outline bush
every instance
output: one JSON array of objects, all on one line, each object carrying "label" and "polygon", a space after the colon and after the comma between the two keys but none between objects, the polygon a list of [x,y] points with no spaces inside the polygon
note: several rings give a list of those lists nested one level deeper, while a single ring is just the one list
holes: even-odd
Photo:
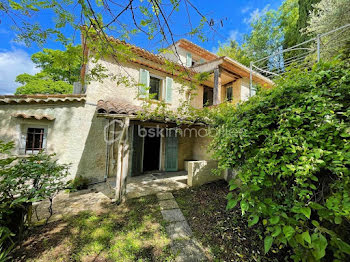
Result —
[{"label": "bush", "polygon": [[85,178],[81,176],[79,176],[73,179],[74,180],[69,181],[69,190],[72,192],[79,190],[87,189],[89,184],[89,179]]},{"label": "bush", "polygon": [[280,248],[289,245],[294,251],[293,260],[298,261],[317,261],[322,259],[339,261],[344,260],[350,261],[350,246],[347,242],[350,238],[349,220],[350,216],[350,179],[349,175],[350,159],[350,108],[350,71],[349,62],[332,61],[326,64],[318,64],[309,72],[296,69],[290,71],[272,90],[262,91],[248,101],[236,107],[226,106],[216,112],[215,123],[216,132],[211,147],[221,169],[236,168],[238,172],[236,179],[231,181],[227,207],[232,208],[239,204],[243,215],[247,216],[249,225],[261,223],[265,226],[264,239],[265,252],[269,251],[272,245]]},{"label": "bush", "polygon": [[30,222],[32,214],[32,203],[46,199],[52,200],[53,197],[58,191],[63,189],[67,185],[62,181],[68,175],[68,166],[59,164],[53,159],[54,155],[49,155],[42,152],[36,155],[31,155],[25,158],[21,158],[9,155],[9,151],[13,148],[13,142],[5,143],[0,140],[0,257],[5,256],[13,246],[16,240],[21,240],[26,227]]}]

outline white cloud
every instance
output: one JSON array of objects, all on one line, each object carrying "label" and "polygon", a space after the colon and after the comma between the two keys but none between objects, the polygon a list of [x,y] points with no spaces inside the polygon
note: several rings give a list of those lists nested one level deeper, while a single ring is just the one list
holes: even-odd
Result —
[{"label": "white cloud", "polygon": [[31,60],[29,54],[23,50],[19,49],[12,49],[14,50],[0,51],[0,94],[13,94],[19,85],[19,84],[14,81],[17,75],[24,73],[34,74],[40,71]]},{"label": "white cloud", "polygon": [[240,42],[240,38],[241,40],[243,36],[242,32],[241,34],[238,30],[230,30],[227,39],[223,42],[218,42],[218,46],[213,46],[211,50],[211,52],[216,54],[218,51],[220,46],[223,45],[229,45],[231,41],[235,41]]},{"label": "white cloud", "polygon": [[247,7],[244,7],[241,9],[241,13],[244,14],[248,12],[250,9],[251,11],[251,6],[245,6]]},{"label": "white cloud", "polygon": [[228,41],[237,41],[237,37],[238,38],[240,33],[239,32],[238,30],[232,30],[229,32],[229,36]]},{"label": "white cloud", "polygon": [[270,5],[266,5],[263,9],[256,8],[256,9],[251,12],[250,12],[248,17],[244,18],[243,22],[249,25],[250,24],[255,21],[260,17],[265,14],[268,10]]}]

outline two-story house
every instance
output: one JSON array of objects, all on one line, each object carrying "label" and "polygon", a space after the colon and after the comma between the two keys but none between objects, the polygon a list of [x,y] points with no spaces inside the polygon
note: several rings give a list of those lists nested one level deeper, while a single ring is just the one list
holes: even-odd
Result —
[{"label": "two-story house", "polygon": [[[82,88],[76,84],[74,94],[60,95],[12,95],[0,96],[0,141],[15,141],[16,147],[14,153],[21,155],[36,153],[43,149],[50,153],[56,153],[60,163],[71,163],[69,180],[79,176],[88,178],[91,183],[105,183],[108,179],[114,181],[117,197],[121,196],[128,178],[151,172],[173,172],[181,170],[189,170],[189,185],[201,183],[194,181],[195,176],[211,176],[210,169],[212,165],[206,147],[210,140],[202,129],[206,127],[201,123],[195,123],[191,125],[177,126],[175,122],[168,119],[141,119],[139,113],[145,110],[143,106],[150,96],[152,105],[149,110],[154,109],[160,103],[174,111],[189,99],[192,106],[199,109],[224,102],[238,103],[247,99],[255,93],[249,84],[250,76],[254,83],[270,88],[274,82],[254,72],[250,74],[249,68],[227,57],[220,57],[185,39],[180,40],[168,48],[169,52],[158,55],[110,37],[108,41],[125,46],[136,56],[123,62],[114,59],[112,55],[101,58],[98,63],[117,77],[107,77],[102,81],[91,81]],[[198,72],[207,72],[208,78],[190,90],[186,87],[192,80],[190,76]],[[82,66],[83,79],[95,65],[89,58],[87,64]],[[86,49],[86,55],[90,57],[94,51]],[[181,132],[173,131],[176,126]],[[121,77],[129,81],[120,81]],[[169,67],[169,62],[175,67]],[[127,84],[133,82],[138,84]]]}]

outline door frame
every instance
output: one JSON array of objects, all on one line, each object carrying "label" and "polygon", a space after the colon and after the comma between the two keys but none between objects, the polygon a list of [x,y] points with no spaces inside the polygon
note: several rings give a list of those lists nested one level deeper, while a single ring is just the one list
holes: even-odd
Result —
[{"label": "door frame", "polygon": [[[159,165],[158,171],[162,171],[161,166],[162,168],[162,151],[163,153],[162,147],[164,142],[162,138],[162,136],[160,136],[159,139],[160,139],[160,143],[159,158]],[[142,145],[141,162],[141,173],[144,173],[143,167],[144,159],[144,153],[145,141],[145,137],[142,137]],[[144,126],[142,127],[147,128],[155,128],[152,126],[148,126],[150,127]]]}]

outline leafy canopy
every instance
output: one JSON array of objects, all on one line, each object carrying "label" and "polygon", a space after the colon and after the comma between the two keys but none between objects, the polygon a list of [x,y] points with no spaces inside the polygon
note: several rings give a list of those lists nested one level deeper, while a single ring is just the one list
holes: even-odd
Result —
[{"label": "leafy canopy", "polygon": [[251,59],[248,54],[247,50],[246,50],[245,46],[241,47],[239,45],[237,41],[233,40],[229,42],[231,43],[224,43],[223,45],[219,46],[219,48],[217,52],[217,55],[222,56],[227,56],[247,66],[249,66]]},{"label": "leafy canopy", "polygon": [[63,94],[72,93],[73,88],[72,83],[80,81],[80,70],[82,63],[81,57],[82,53],[82,49],[80,45],[76,46],[68,45],[64,51],[43,48],[43,51],[33,54],[31,58],[37,68],[41,68],[41,72],[34,75],[35,76],[26,73],[18,75],[16,78],[16,82],[23,84],[16,90],[16,94]]},{"label": "leafy canopy", "polygon": [[261,222],[265,227],[265,251],[269,252],[270,248],[288,245],[294,250],[294,261],[317,261],[325,257],[344,261],[349,260],[350,250],[349,240],[350,232],[348,225],[350,218],[350,97],[350,62],[333,61],[328,63],[315,65],[310,72],[294,68],[270,90],[260,92],[248,101],[238,106],[225,105],[214,114],[216,131],[211,147],[220,169],[233,168],[238,170],[236,180],[230,181],[230,189],[235,191],[228,195],[228,208],[232,208],[239,204],[243,215],[247,216],[250,226]]},{"label": "leafy canopy", "polygon": [[39,73],[33,76],[25,73],[16,77],[16,81],[24,85],[17,88],[15,94],[67,94],[72,93],[73,89],[72,85],[64,81],[55,81],[49,78],[43,73]]},{"label": "leafy canopy", "polygon": [[66,46],[64,51],[60,50],[56,50],[44,48],[42,52],[38,52],[32,55],[31,59],[37,67],[42,68],[41,73],[44,73],[46,76],[55,81],[65,81],[71,84],[80,80],[80,70],[82,63],[82,49],[80,45],[75,46],[69,45]]}]

